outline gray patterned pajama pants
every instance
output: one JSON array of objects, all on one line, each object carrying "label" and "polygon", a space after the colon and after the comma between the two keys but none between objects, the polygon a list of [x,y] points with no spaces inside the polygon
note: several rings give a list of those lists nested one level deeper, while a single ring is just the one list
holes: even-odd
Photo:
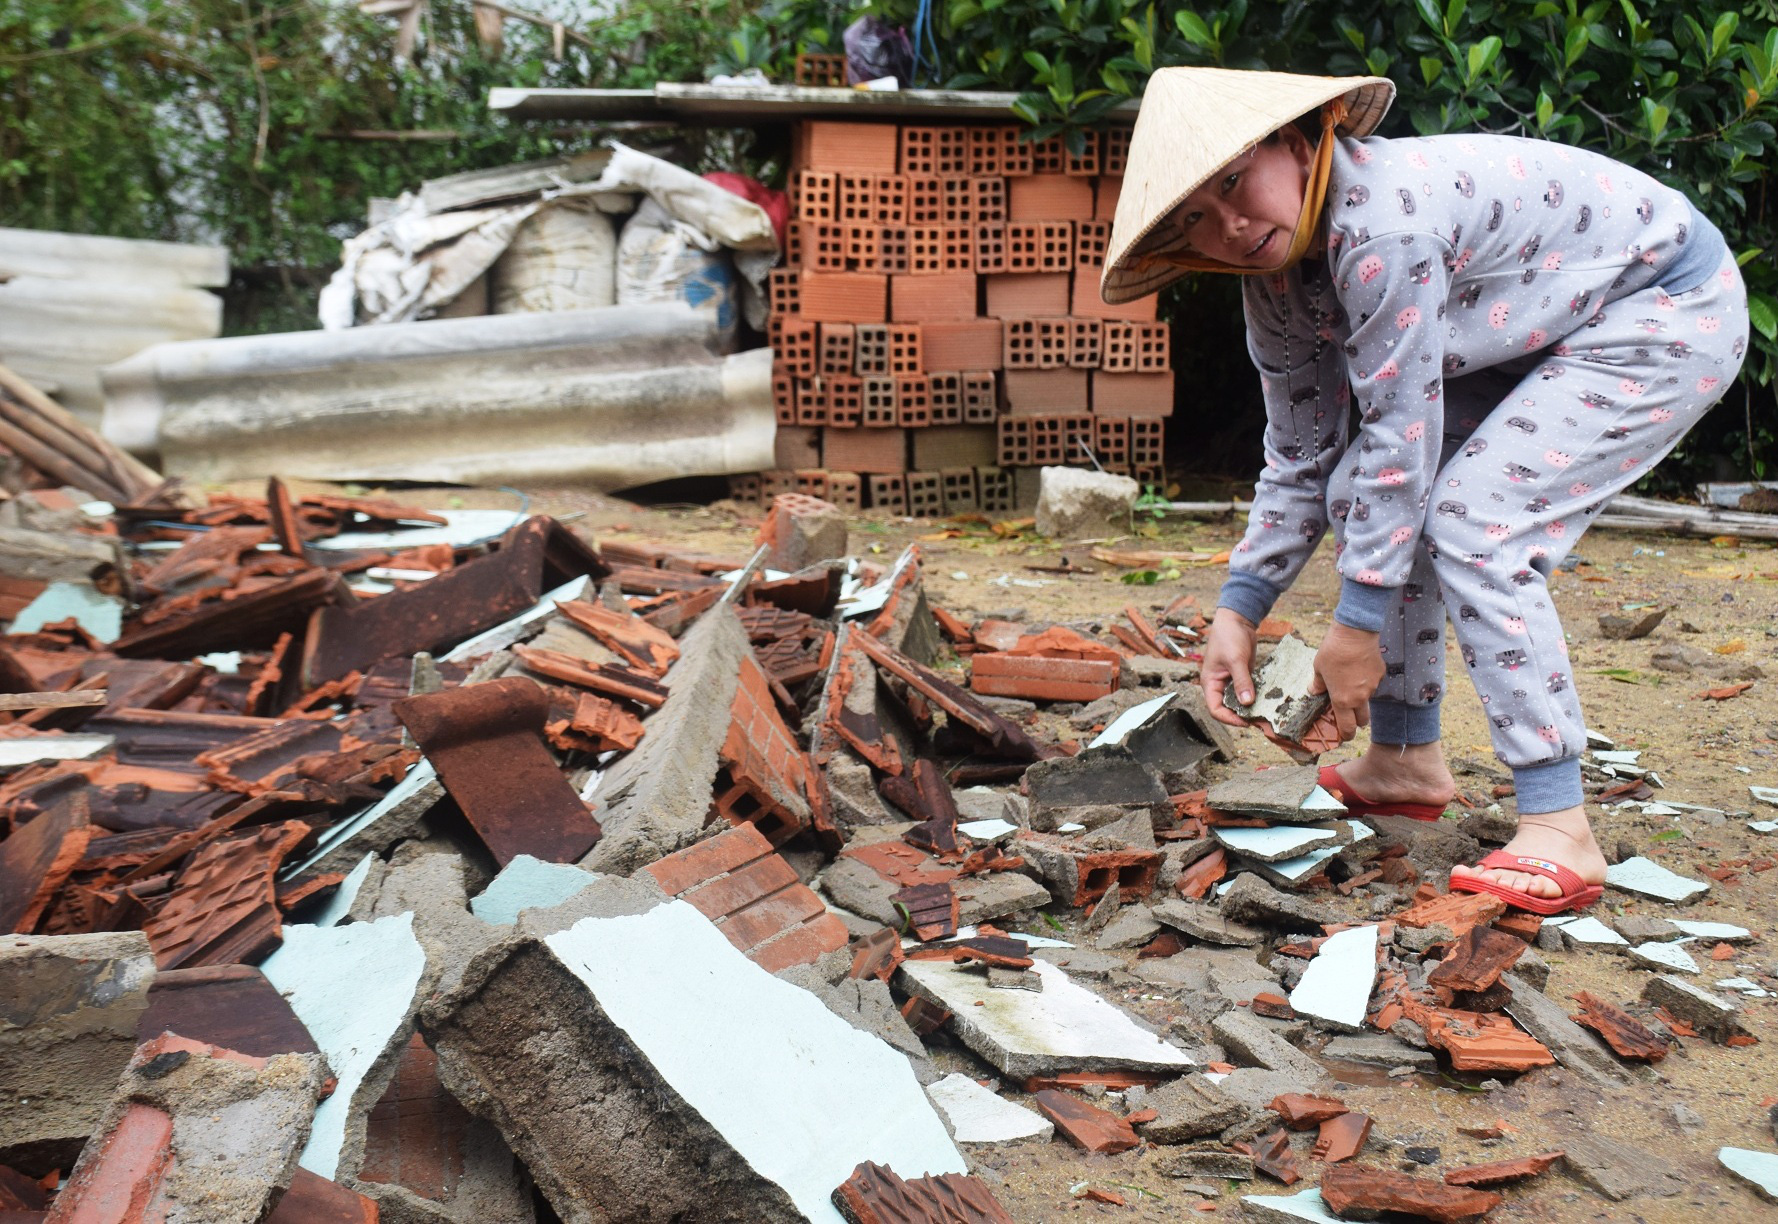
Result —
[{"label": "gray patterned pajama pants", "polygon": [[[1748,330],[1746,290],[1731,259],[1701,286],[1674,295],[1654,286],[1607,304],[1569,335],[1527,357],[1445,382],[1444,445],[1412,570],[1382,630],[1380,645],[1387,673],[1371,702],[1371,739],[1378,744],[1427,743],[1439,738],[1439,711],[1446,684],[1444,623],[1452,622],[1464,666],[1489,716],[1494,750],[1515,775],[1521,813],[1556,811],[1582,803],[1579,760],[1587,745],[1582,711],[1548,578],[1611,497],[1641,479],[1727,391],[1744,361]],[[1353,498],[1343,461],[1328,484],[1327,501]],[[1344,522],[1335,519],[1336,544],[1343,548]]]}]

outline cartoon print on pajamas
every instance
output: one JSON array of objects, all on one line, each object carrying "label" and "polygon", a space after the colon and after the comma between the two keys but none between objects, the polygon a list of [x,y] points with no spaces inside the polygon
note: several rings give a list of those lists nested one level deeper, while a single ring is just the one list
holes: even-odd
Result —
[{"label": "cartoon print on pajamas", "polygon": [[[1331,523],[1343,589],[1338,620],[1377,632],[1388,672],[1372,700],[1372,738],[1385,743],[1437,739],[1437,708],[1446,688],[1443,642],[1447,607],[1468,673],[1489,713],[1497,755],[1515,769],[1580,757],[1585,728],[1548,577],[1606,502],[1663,457],[1733,381],[1746,351],[1746,288],[1718,233],[1680,195],[1647,176],[1590,152],[1510,137],[1339,140],[1328,194],[1329,255],[1279,276],[1243,280],[1249,351],[1266,382],[1268,467],[1255,490],[1253,517],[1219,601],[1250,617],[1263,613],[1304,566],[1315,543],[1308,536],[1265,531],[1272,509]],[[1327,410],[1346,389],[1365,408],[1350,440],[1344,413]],[[1582,233],[1598,248],[1564,247]],[[1621,194],[1635,206],[1608,207]]]}]

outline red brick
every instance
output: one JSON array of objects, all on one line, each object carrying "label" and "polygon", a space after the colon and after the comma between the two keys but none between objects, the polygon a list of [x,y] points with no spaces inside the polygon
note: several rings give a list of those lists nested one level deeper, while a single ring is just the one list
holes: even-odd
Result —
[{"label": "red brick", "polygon": [[895,377],[896,424],[908,429],[922,429],[931,424],[927,377],[923,375],[914,375],[909,377]]},{"label": "red brick", "polygon": [[1003,324],[998,318],[973,318],[922,324],[922,354],[926,370],[977,371],[999,369],[1002,363]]},{"label": "red brick", "polygon": [[1001,132],[998,126],[981,125],[966,128],[967,154],[966,173],[972,176],[1000,176],[1007,172],[1003,168]]},{"label": "red brick", "polygon": [[993,426],[965,425],[960,426],[927,428],[912,435],[913,459],[913,469],[927,471],[992,466],[996,456],[996,431]]},{"label": "red brick", "polygon": [[976,224],[971,229],[974,258],[974,270],[980,274],[999,274],[1007,271],[1007,223]]},{"label": "red brick", "polygon": [[1009,185],[1009,217],[1013,222],[1053,220],[1075,221],[1092,219],[1094,212],[1094,193],[1091,181],[1059,174],[1039,174],[1013,179]]},{"label": "red brick", "polygon": [[903,176],[906,180],[906,223],[911,226],[938,225],[944,223],[945,205],[944,180],[935,175],[909,174]]},{"label": "red brick", "polygon": [[1007,221],[1006,179],[996,176],[975,176],[967,180],[969,184],[971,214],[970,221],[977,224]]},{"label": "red brick", "polygon": [[778,316],[800,315],[800,274],[795,268],[775,268],[769,272],[767,280],[767,295],[770,312]]},{"label": "red brick", "polygon": [[987,315],[1000,319],[1047,317],[1065,317],[1069,315],[1070,274],[1066,273],[1028,274],[1009,274],[985,276]]},{"label": "red brick", "polygon": [[842,272],[848,269],[847,235],[849,228],[836,222],[811,222],[798,222],[804,229],[802,266],[806,271],[829,272]]},{"label": "red brick", "polygon": [[887,327],[887,372],[896,376],[913,376],[923,372],[921,328],[916,324],[894,324]]},{"label": "red brick", "polygon": [[1106,256],[1111,228],[1111,221],[1090,219],[1075,222],[1074,268],[1079,272],[1091,274],[1094,280],[1098,279]]},{"label": "red brick", "polygon": [[1163,466],[1165,449],[1165,420],[1161,418],[1131,418],[1129,422],[1129,455],[1132,472],[1139,480],[1159,484],[1158,470]]},{"label": "red brick", "polygon": [[842,323],[819,323],[817,373],[822,375],[845,374],[854,373],[855,351],[855,331],[853,325]]},{"label": "red brick", "polygon": [[1090,371],[1061,368],[1052,370],[1005,370],[1001,380],[1004,399],[1009,415],[1016,416],[1069,414],[1088,415]]},{"label": "red brick", "polygon": [[1134,130],[1131,126],[1115,125],[1105,129],[1102,134],[1100,174],[1120,177],[1125,173]]},{"label": "red brick", "polygon": [[774,365],[799,378],[810,378],[816,375],[818,332],[815,322],[791,316],[772,319],[773,327],[777,334],[774,340]]},{"label": "red brick", "polygon": [[1154,322],[1157,310],[1157,296],[1151,293],[1132,302],[1114,306],[1104,302],[1100,295],[1100,277],[1095,274],[1077,276],[1072,292],[1070,313],[1074,315],[1141,322]]},{"label": "red brick", "polygon": [[1017,123],[999,127],[1001,174],[1009,176],[1028,176],[1034,173],[1034,144],[1025,138],[1027,129]]},{"label": "red brick", "polygon": [[[976,315],[977,297],[976,277],[971,273],[947,273],[939,275],[893,277],[890,282],[890,305],[888,317],[892,321],[924,324],[937,321],[957,321],[973,319]],[[812,313],[807,306],[807,291],[805,287],[805,313]]]},{"label": "red brick", "polygon": [[1100,133],[1092,130],[1082,134],[1084,138],[1080,152],[1076,152],[1071,149],[1067,149],[1064,170],[1066,175],[1092,178],[1100,173]]},{"label": "red brick", "polygon": [[901,429],[843,429],[829,428],[823,431],[823,460],[832,469],[869,474],[902,473],[907,470],[907,432]]},{"label": "red brick", "polygon": [[975,201],[970,179],[963,176],[945,176],[940,181],[941,211],[940,221],[947,225],[971,225],[975,223]]},{"label": "red brick", "polygon": [[976,474],[973,468],[940,470],[944,513],[949,516],[974,512],[978,509],[978,500]]},{"label": "red brick", "polygon": [[1095,456],[1104,470],[1119,474],[1128,474],[1131,468],[1130,447],[1130,418],[1107,417],[1094,415],[1094,446]]},{"label": "red brick", "polygon": [[1095,219],[1106,221],[1115,221],[1116,209],[1123,181],[1121,176],[1106,176],[1095,179]]},{"label": "red brick", "polygon": [[997,466],[979,466],[976,472],[979,510],[987,513],[1010,512],[1015,509],[1017,499],[1012,473]]},{"label": "red brick", "polygon": [[1032,173],[1037,174],[1062,174],[1066,165],[1067,157],[1063,137],[1059,134],[1032,143]]},{"label": "red brick", "polygon": [[896,380],[886,374],[861,377],[862,424],[865,429],[892,427],[899,424],[899,412]]},{"label": "red brick", "polygon": [[1130,417],[1166,417],[1172,415],[1174,407],[1174,376],[1173,372],[1116,374],[1101,370],[1091,373],[1091,400],[1095,414]]},{"label": "red brick", "polygon": [[951,227],[934,224],[911,225],[907,230],[908,240],[908,256],[906,272],[910,275],[930,275],[945,272],[946,237]]},{"label": "red brick", "polygon": [[772,393],[776,422],[781,425],[796,425],[797,387],[799,380],[787,370],[774,369],[772,380]]},{"label": "red brick", "polygon": [[1050,701],[1091,701],[1115,691],[1119,683],[1119,665],[1110,662],[1022,656],[994,652],[971,655],[971,689],[980,694]]},{"label": "red brick", "polygon": [[845,88],[847,84],[847,58],[844,54],[834,55],[798,52],[794,62],[794,82],[799,86],[826,88]]},{"label": "red brick", "polygon": [[793,217],[785,225],[784,264],[791,266],[801,266],[804,261],[804,236],[805,223]]},{"label": "red brick", "polygon": [[825,390],[822,379],[799,379],[795,391],[796,398],[795,425],[809,427],[819,426],[827,423],[827,412]]},{"label": "red brick", "polygon": [[976,226],[941,226],[943,234],[942,266],[946,273],[976,273]]},{"label": "red brick", "polygon": [[[770,852],[769,841],[765,853],[755,851],[753,859],[709,872],[688,884],[668,890],[691,904],[707,917],[716,920],[744,909],[799,881],[796,873],[779,855]],[[733,829],[753,829],[761,842],[767,841],[751,824],[733,826]]]},{"label": "red brick", "polygon": [[900,128],[900,147],[899,172],[909,175],[960,175],[968,172],[969,143],[966,128],[945,126],[909,126]]},{"label": "red brick", "polygon": [[800,137],[799,164],[825,171],[878,174],[895,174],[898,169],[899,129],[894,123],[855,123],[831,121],[805,121],[796,127]]},{"label": "red brick", "polygon": [[836,428],[847,429],[859,428],[862,424],[862,380],[853,375],[840,374],[824,377],[823,383],[826,412],[826,424]]},{"label": "red brick", "polygon": [[1067,351],[1068,321],[1064,319],[1018,319],[1005,322],[1003,334],[1003,367],[1009,371],[1060,369],[1066,363]]},{"label": "red brick", "polygon": [[1067,322],[1067,338],[1066,361],[1071,368],[1082,369],[1096,369],[1101,362],[1104,322],[1098,319],[1070,318]]},{"label": "red brick", "polygon": [[887,324],[858,325],[854,330],[854,366],[852,372],[860,376],[884,375],[889,373],[889,333]]},{"label": "red brick", "polygon": [[863,498],[862,481],[858,473],[828,472],[828,500],[842,511],[855,513],[863,509]]},{"label": "red brick", "polygon": [[840,220],[840,176],[834,172],[818,170],[803,170],[797,177],[797,205],[796,214],[802,221],[835,223]]},{"label": "red brick", "polygon": [[849,937],[842,921],[830,913],[823,913],[811,920],[793,927],[750,949],[747,955],[768,972],[774,974],[796,965],[811,964],[830,952],[846,946]]},{"label": "red brick", "polygon": [[822,322],[861,323],[881,323],[888,319],[888,293],[889,277],[855,273],[808,273],[802,274],[799,286],[800,312],[804,317]]}]

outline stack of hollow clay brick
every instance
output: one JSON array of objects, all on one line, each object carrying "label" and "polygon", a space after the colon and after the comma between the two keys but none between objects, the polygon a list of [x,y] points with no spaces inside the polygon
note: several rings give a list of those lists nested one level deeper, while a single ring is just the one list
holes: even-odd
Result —
[{"label": "stack of hollow clay brick", "polygon": [[777,470],[735,480],[736,496],[768,502],[779,492],[807,492],[846,508],[923,516],[1011,509],[1035,498],[1035,468],[1052,465],[1092,466],[1159,482],[1165,422],[1175,398],[1168,324],[1155,321],[1155,298],[1108,307],[1097,289],[1131,136],[1128,127],[1090,134],[1081,154],[1069,153],[1060,137],[1032,143],[1017,124],[934,125],[806,121],[794,131],[790,184],[795,208],[784,264],[771,273],[769,340],[775,351],[773,389],[778,421]]}]

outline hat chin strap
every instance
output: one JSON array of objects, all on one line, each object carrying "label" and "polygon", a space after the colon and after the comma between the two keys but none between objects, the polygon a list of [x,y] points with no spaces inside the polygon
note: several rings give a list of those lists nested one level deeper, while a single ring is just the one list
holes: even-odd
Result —
[{"label": "hat chin strap", "polygon": [[1288,270],[1304,258],[1315,239],[1330,177],[1335,128],[1346,121],[1348,108],[1344,98],[1325,103],[1320,112],[1321,130],[1306,182],[1302,207],[1289,244],[1281,261],[1269,268],[1247,268],[1194,256],[1161,255],[1161,259],[1177,267],[1193,271],[1220,272],[1241,275],[1269,275]]}]

